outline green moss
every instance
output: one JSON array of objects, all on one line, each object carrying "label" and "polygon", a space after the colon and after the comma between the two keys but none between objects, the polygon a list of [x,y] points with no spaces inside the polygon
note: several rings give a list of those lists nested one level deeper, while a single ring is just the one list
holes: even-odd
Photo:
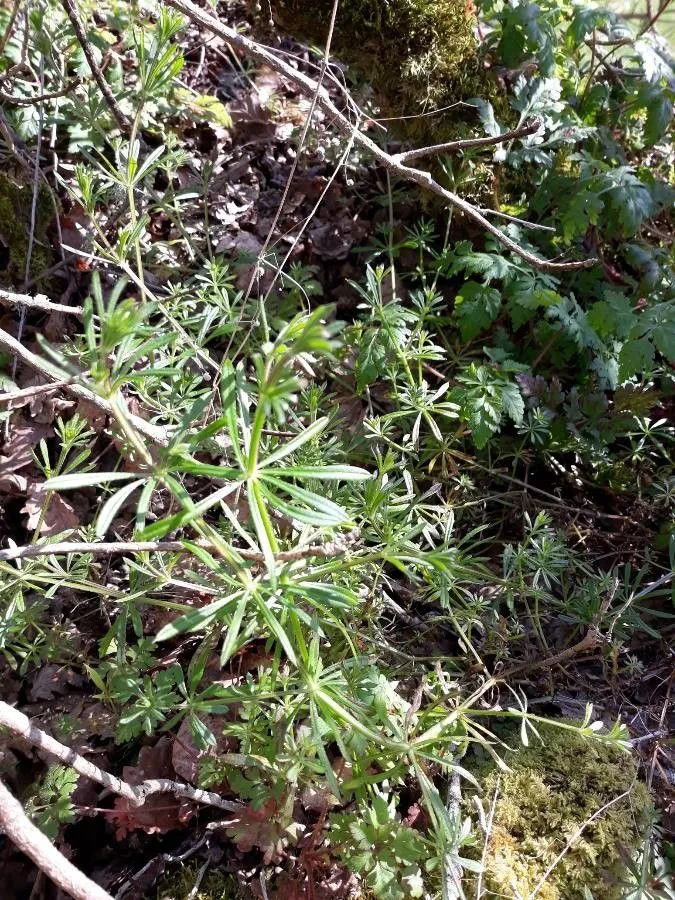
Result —
[{"label": "green moss", "polygon": [[[499,105],[500,91],[480,60],[474,33],[473,4],[468,0],[344,0],[340,3],[331,52],[362,74],[372,86],[384,117],[416,116],[477,96],[487,97]],[[325,40],[333,0],[271,0],[272,14],[278,26],[307,43],[319,44]],[[458,123],[470,121],[474,128],[478,120],[474,112],[460,106],[451,111],[428,117],[409,119],[398,123],[398,131],[406,137],[420,141],[452,139],[458,135]]]},{"label": "green moss", "polygon": [[[9,286],[21,285],[25,277],[26,256],[28,248],[32,202],[33,186],[10,174],[0,173],[0,245],[7,248],[8,258],[7,266],[0,274],[0,280]],[[30,277],[37,277],[52,264],[52,255],[47,245],[46,228],[54,213],[52,201],[46,188],[42,184],[39,189],[36,210],[36,223],[30,268]]]},{"label": "green moss", "polygon": [[[484,885],[487,889],[503,897],[529,896],[569,841],[571,845],[555,866],[537,895],[542,900],[583,900],[586,889],[595,897],[604,900],[619,900],[624,894],[621,883],[626,871],[626,862],[632,858],[641,842],[652,808],[647,788],[637,780],[637,763],[631,755],[600,742],[554,726],[544,726],[539,730],[544,742],[507,754],[505,759],[511,770],[510,774],[500,773],[493,765],[477,775],[484,791],[484,803],[488,807],[497,790],[493,824],[489,838]],[[577,838],[577,831],[601,809],[628,790],[628,796],[612,805],[585,826]]]},{"label": "green moss", "polygon": [[213,870],[208,871],[199,884],[199,888],[195,894],[191,894],[199,880],[200,865],[192,864],[178,865],[159,882],[156,893],[156,900],[185,900],[189,897],[193,900],[244,900],[245,895],[239,889],[236,879],[232,876]]}]

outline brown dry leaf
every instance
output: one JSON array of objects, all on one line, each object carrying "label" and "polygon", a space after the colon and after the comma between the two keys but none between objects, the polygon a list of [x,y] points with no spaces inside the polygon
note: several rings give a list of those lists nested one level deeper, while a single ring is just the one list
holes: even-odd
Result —
[{"label": "brown dry leaf", "polygon": [[[334,863],[327,867],[321,867],[322,871],[313,870],[312,875],[311,896],[316,900],[355,900],[363,895],[357,878],[352,874]],[[310,894],[307,876],[295,877],[290,873],[282,872],[275,883],[273,891],[270,895],[271,900],[305,900]]]},{"label": "brown dry leaf", "polygon": [[[117,797],[111,819],[116,825],[115,837],[122,841],[131,830],[142,830],[148,833],[162,833],[181,827],[191,818],[195,811],[194,804],[170,794],[157,794],[150,796],[142,806],[134,807],[124,798]],[[137,785],[148,779],[163,778],[173,779],[175,773],[171,762],[173,738],[165,734],[153,747],[145,747],[141,749],[136,766],[123,768],[123,779],[133,785]]]},{"label": "brown dry leaf", "polygon": [[38,671],[30,690],[30,698],[33,703],[42,700],[52,700],[57,696],[62,696],[68,693],[69,689],[79,687],[83,682],[83,678],[67,667],[54,664],[48,664],[41,667]]},{"label": "brown dry leaf", "polygon": [[181,724],[172,749],[172,762],[175,772],[189,783],[197,784],[202,764],[206,759],[215,758],[225,753],[231,753],[237,751],[239,744],[238,739],[222,735],[223,725],[227,720],[225,716],[201,715],[201,722],[213,733],[216,739],[216,746],[201,750],[196,746],[188,719],[184,718]]},{"label": "brown dry leaf", "polygon": [[80,521],[72,506],[59,494],[53,493],[50,497],[45,516],[42,518],[42,510],[47,495],[40,484],[33,483],[29,486],[26,502],[21,511],[29,516],[26,525],[28,530],[32,531],[39,527],[39,535],[47,537],[55,535],[78,528]]},{"label": "brown dry leaf", "polygon": [[10,428],[9,435],[3,446],[3,455],[0,455],[0,476],[15,472],[31,464],[33,460],[31,451],[39,444],[40,440],[52,437],[54,433],[49,425],[29,422],[24,419],[19,419],[17,423]]},{"label": "brown dry leaf", "polygon": [[11,473],[4,475],[0,475],[0,494],[21,495],[26,493],[28,485],[27,477],[15,473]]},{"label": "brown dry leaf", "polygon": [[85,419],[89,425],[96,433],[100,433],[105,428],[107,421],[106,413],[93,403],[84,399],[79,399],[76,412]]},{"label": "brown dry leaf", "polygon": [[320,813],[325,812],[329,807],[333,807],[341,805],[341,801],[336,798],[327,788],[322,788],[318,786],[309,786],[304,789],[300,796],[300,800],[305,810]]}]

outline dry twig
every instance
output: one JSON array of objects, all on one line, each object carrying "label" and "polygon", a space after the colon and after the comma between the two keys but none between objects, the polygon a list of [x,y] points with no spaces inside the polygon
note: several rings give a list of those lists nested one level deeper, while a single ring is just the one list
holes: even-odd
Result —
[{"label": "dry twig", "polygon": [[41,872],[43,872],[69,896],[79,900],[115,900],[112,896],[73,865],[55,846],[44,833],[31,822],[21,805],[0,779],[0,829],[19,850],[31,859]]},{"label": "dry twig", "polygon": [[31,97],[20,97],[0,91],[0,102],[16,106],[29,106],[59,98],[65,96],[82,83],[82,77],[78,76],[71,80],[62,88],[52,92],[44,93]]},{"label": "dry twig", "polygon": [[56,303],[52,301],[44,295],[37,295],[33,296],[25,294],[20,294],[0,289],[0,302],[5,302],[11,305],[47,313],[60,313],[69,314],[81,318],[84,312],[83,308],[78,306],[69,306],[64,304]]},{"label": "dry twig", "polygon": [[87,39],[83,24],[80,19],[75,0],[62,0],[62,3],[71,23],[91,71],[122,133],[128,134],[131,128],[131,124],[120,108],[114,95],[100,67],[95,60],[91,45]]},{"label": "dry twig", "polygon": [[132,785],[103,770],[70,748],[62,744],[34,725],[27,716],[3,701],[0,701],[0,724],[29,743],[63,764],[72,768],[80,775],[102,785],[112,792],[124,798],[134,807],[141,806],[150,795],[161,793],[169,793],[202,804],[233,812],[241,811],[241,804],[226,800],[216,793],[200,789],[168,779],[149,779],[138,785]]},{"label": "dry twig", "polygon": [[465,149],[486,147],[505,142],[533,134],[541,128],[541,122],[535,119],[516,129],[494,136],[489,136],[478,138],[458,140],[411,150],[393,155],[392,159],[405,163],[432,155],[439,155]]}]

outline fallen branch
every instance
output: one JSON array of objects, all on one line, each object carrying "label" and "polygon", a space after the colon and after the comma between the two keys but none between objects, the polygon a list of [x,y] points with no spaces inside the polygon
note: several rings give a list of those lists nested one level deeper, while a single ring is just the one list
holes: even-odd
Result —
[{"label": "fallen branch", "polygon": [[481,148],[527,136],[536,133],[541,127],[541,122],[535,119],[518,128],[498,135],[485,137],[452,141],[426,147],[415,149],[392,155],[392,159],[405,163],[432,155],[439,155],[444,153],[473,148]]},{"label": "fallen branch", "polygon": [[53,302],[44,295],[37,295],[33,296],[25,294],[19,294],[2,289],[0,289],[0,302],[5,302],[13,306],[17,306],[48,313],[60,313],[69,314],[77,317],[82,318],[84,311],[82,307],[74,306],[70,306]]},{"label": "fallen branch", "polygon": [[68,895],[76,900],[115,900],[112,896],[73,865],[52,843],[47,836],[30,821],[21,805],[0,779],[0,829],[16,847],[33,861],[35,865]]},{"label": "fallen branch", "polygon": [[37,385],[11,392],[4,393],[0,393],[0,405],[7,405],[13,409],[15,404],[23,405],[34,397],[55,392],[71,383],[69,380],[62,380],[47,384]]},{"label": "fallen branch", "polygon": [[62,0],[63,6],[71,22],[72,26],[90,69],[119,127],[123,134],[128,134],[131,129],[131,124],[120,108],[114,95],[100,67],[95,60],[92,48],[88,40],[74,0]]},{"label": "fallen branch", "polygon": [[[60,554],[85,553],[107,557],[132,553],[151,552],[191,552],[183,541],[80,542],[74,541],[48,544],[36,544],[14,547],[0,551],[0,562]],[[359,529],[354,530],[323,544],[315,544],[275,554],[275,559],[280,562],[295,561],[311,557],[332,558],[345,552],[360,536]],[[259,562],[264,562],[264,555],[257,551],[235,548],[235,552],[244,559]],[[197,541],[198,546],[211,549],[217,545],[207,541]]]},{"label": "fallen branch", "polygon": [[369,153],[371,157],[397,176],[436,194],[478,223],[504,246],[538,269],[554,271],[568,271],[590,267],[596,263],[596,258],[573,262],[556,262],[545,260],[526,250],[491,223],[479,209],[465,199],[443,187],[426,171],[410,167],[382,149],[368,136],[355,128],[354,124],[334,104],[325,89],[320,87],[315,80],[295,69],[266,47],[221,22],[211,14],[197,6],[189,0],[165,0],[166,5],[174,8],[198,25],[208,30],[259,63],[269,67],[286,78],[308,97],[316,97],[316,105],[324,111],[340,131]]},{"label": "fallen branch", "polygon": [[241,811],[241,805],[223,798],[218,794],[168,779],[149,779],[138,785],[132,785],[103,770],[67,746],[62,744],[34,725],[27,716],[3,701],[0,701],[0,724],[29,743],[65,765],[71,767],[80,775],[102,785],[112,792],[124,798],[135,807],[141,806],[149,796],[160,793],[169,793],[202,804],[233,812]]},{"label": "fallen branch", "polygon": [[79,76],[71,80],[61,89],[51,92],[45,93],[31,97],[20,97],[0,91],[0,102],[16,106],[29,106],[59,98],[69,93],[82,83],[82,78]]},{"label": "fallen branch", "polygon": [[[28,350],[15,338],[0,328],[0,346],[6,349],[23,363],[51,380],[55,380],[56,376],[40,357]],[[78,383],[65,382],[63,386],[64,390],[78,399],[84,400],[94,405],[108,416],[114,416],[114,411],[111,403]],[[135,429],[154,444],[165,447],[169,445],[169,436],[164,428],[147,422],[139,416],[129,413],[128,416]]]}]

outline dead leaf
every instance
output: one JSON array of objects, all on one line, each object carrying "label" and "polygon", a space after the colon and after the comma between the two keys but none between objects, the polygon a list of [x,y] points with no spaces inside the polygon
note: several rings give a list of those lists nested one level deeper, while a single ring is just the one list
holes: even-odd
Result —
[{"label": "dead leaf", "polygon": [[21,495],[26,493],[28,485],[27,477],[14,473],[10,473],[5,475],[0,475],[0,493],[14,495]]},{"label": "dead leaf", "polygon": [[52,437],[54,433],[50,425],[28,422],[24,419],[20,419],[10,429],[9,435],[3,447],[3,453],[0,457],[0,476],[15,472],[33,463],[32,450],[39,444],[40,440]]},{"label": "dead leaf", "polygon": [[84,399],[79,399],[77,406],[77,413],[85,419],[89,425],[96,433],[100,433],[106,426],[107,418],[106,413],[102,411],[99,407],[89,401]]},{"label": "dead leaf", "polygon": [[79,687],[83,682],[83,678],[67,667],[54,664],[48,664],[42,666],[38,671],[30,690],[30,698],[33,703],[42,700],[52,700],[57,696],[62,696],[68,693],[69,689]]},{"label": "dead leaf", "polygon": [[80,525],[79,518],[71,505],[59,493],[53,493],[49,499],[45,515],[41,515],[47,496],[41,484],[34,483],[29,486],[26,502],[21,512],[28,515],[27,529],[33,531],[39,527],[39,535],[44,536],[51,536],[75,529]]},{"label": "dead leaf", "polygon": [[[191,818],[195,811],[195,804],[170,794],[156,794],[150,796],[142,806],[134,807],[124,798],[117,797],[111,819],[116,825],[115,837],[119,840],[123,840],[131,830],[142,830],[149,834],[166,832],[181,827]],[[175,772],[171,763],[173,739],[165,734],[153,747],[145,747],[141,749],[136,766],[123,768],[123,779],[133,785],[137,785],[148,779],[165,778],[173,779]]]},{"label": "dead leaf", "polygon": [[216,746],[201,750],[196,746],[188,719],[184,718],[181,724],[172,749],[172,762],[175,772],[189,783],[197,784],[203,762],[207,759],[216,758],[221,754],[235,752],[239,746],[239,740],[222,734],[224,724],[227,720],[225,716],[201,715],[201,722],[213,733],[216,739]]},{"label": "dead leaf", "polygon": [[336,798],[328,789],[317,786],[307,786],[301,793],[300,800],[305,810],[320,813],[325,812],[328,808],[341,805],[341,801]]},{"label": "dead leaf", "polygon": [[250,805],[246,806],[231,819],[226,830],[240,851],[246,853],[256,848],[262,850],[264,865],[281,860],[284,847],[290,843],[297,843],[299,833],[304,827],[298,823],[291,823],[285,826],[279,820],[279,814],[283,815],[275,800],[270,798],[257,810]]}]

